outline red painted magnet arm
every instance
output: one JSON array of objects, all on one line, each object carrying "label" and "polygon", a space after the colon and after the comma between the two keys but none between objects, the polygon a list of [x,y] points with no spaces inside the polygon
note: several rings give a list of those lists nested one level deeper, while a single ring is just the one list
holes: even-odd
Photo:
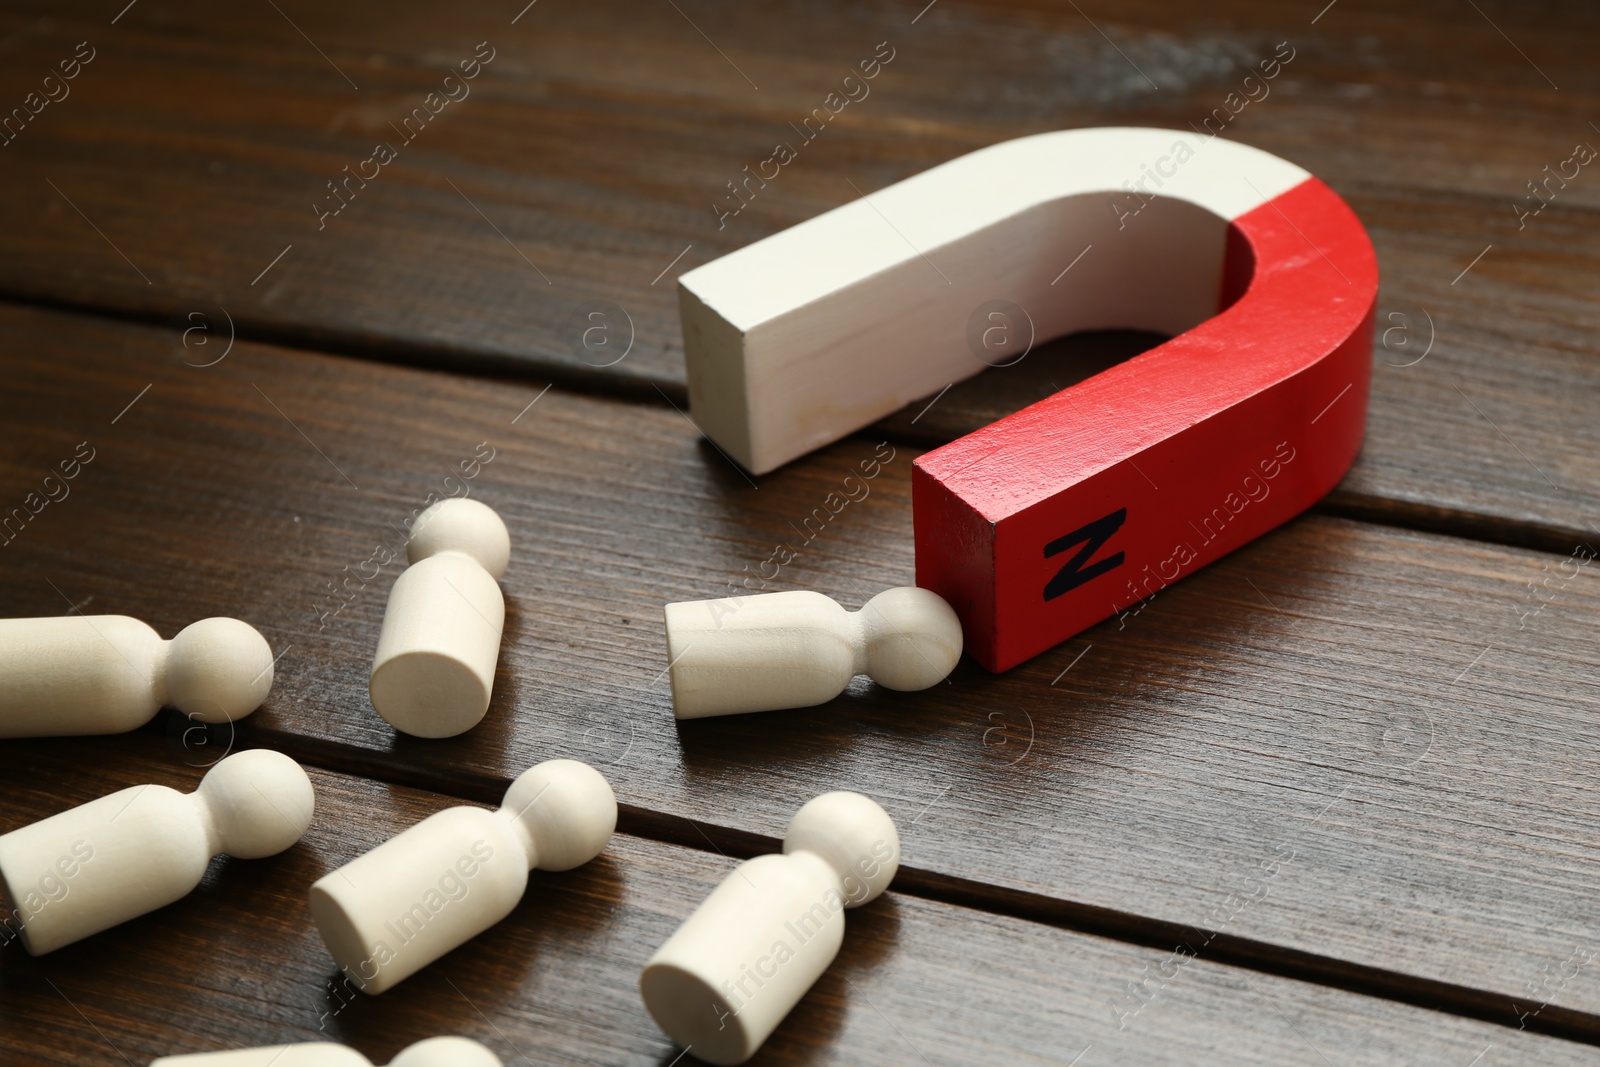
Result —
[{"label": "red painted magnet arm", "polygon": [[[962,617],[969,652],[992,671],[1007,669],[1146,597],[1297,514],[1334,487],[1356,457],[1364,430],[1377,280],[1376,258],[1361,223],[1338,196],[1313,177],[1231,222],[1218,315],[1156,348],[916,460],[913,477],[918,584],[942,594]],[[1237,300],[1229,300],[1247,275],[1250,283]]]}]

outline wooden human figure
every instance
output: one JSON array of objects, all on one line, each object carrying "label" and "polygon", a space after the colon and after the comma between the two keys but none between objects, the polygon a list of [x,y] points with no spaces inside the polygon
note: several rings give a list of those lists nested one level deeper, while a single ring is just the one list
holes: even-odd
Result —
[{"label": "wooden human figure", "polygon": [[260,707],[273,682],[273,655],[264,637],[248,624],[231,618],[205,618],[186,627],[166,642],[153,628],[129,616],[70,616],[0,620],[0,738],[120,733],[147,723],[163,705],[171,704],[200,722],[217,723],[238,720]]},{"label": "wooden human figure", "polygon": [[935,593],[916,587],[895,587],[875,595],[858,612],[849,612],[827,596],[811,591],[791,591],[723,599],[674,603],[665,607],[668,658],[675,717],[682,719],[811,706],[836,698],[854,677],[863,673],[887,688],[906,691],[926,689],[944,679],[959,661],[963,645],[962,629],[954,610]]},{"label": "wooden human figure", "polygon": [[510,536],[501,518],[489,506],[467,498],[450,498],[430,506],[416,520],[406,550],[410,565],[397,579],[390,594],[368,686],[371,702],[380,715],[400,732],[436,739],[461,734],[481,721],[489,705],[505,614],[504,598],[497,582],[509,564]]},{"label": "wooden human figure", "polygon": [[[163,1057],[152,1062],[149,1067],[373,1067],[372,1060],[343,1045],[324,1042],[306,1043]],[[468,1038],[448,1036],[428,1039],[411,1045],[395,1056],[388,1067],[503,1067],[501,1058],[481,1044]]]},{"label": "wooden human figure", "polygon": [[317,881],[310,890],[312,916],[332,957],[358,989],[379,994],[506,917],[523,897],[531,868],[560,872],[586,863],[601,852],[615,829],[618,808],[611,788],[597,770],[574,760],[551,760],[531,768],[512,783],[499,810],[465,806],[440,811]]},{"label": "wooden human figure", "polygon": [[698,1058],[717,1067],[742,1063],[751,1057],[838,954],[844,933],[843,911],[872,901],[886,889],[899,866],[899,842],[894,823],[878,804],[859,793],[840,791],[817,796],[794,815],[785,834],[783,855],[765,855],[739,864],[648,962],[641,975],[640,990],[647,1009],[664,1031]]},{"label": "wooden human figure", "polygon": [[192,794],[157,785],[130,787],[0,836],[0,888],[20,925],[22,943],[34,955],[44,954],[181,899],[199,884],[216,853],[249,860],[274,855],[294,845],[308,828],[314,811],[314,792],[305,771],[288,756],[262,748],[229,755],[208,771]]}]

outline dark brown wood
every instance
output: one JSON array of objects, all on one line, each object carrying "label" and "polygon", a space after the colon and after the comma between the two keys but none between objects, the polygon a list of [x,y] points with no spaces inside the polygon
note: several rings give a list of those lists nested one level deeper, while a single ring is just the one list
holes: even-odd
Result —
[{"label": "dark brown wood", "polygon": [[[771,841],[800,802],[826,788],[857,788],[880,799],[902,827],[909,886],[919,892],[1157,944],[1193,928],[1221,958],[1440,1004],[1505,1022],[1600,1037],[1600,996],[1589,982],[1546,983],[1600,937],[1591,905],[1597,811],[1593,661],[1597,574],[1572,559],[1326,518],[1305,518],[1003,677],[963,663],[947,684],[921,694],[891,694],[863,681],[823,708],[676,724],[671,714],[659,611],[668,600],[724,596],[786,540],[802,550],[770,587],[816,587],[850,605],[911,577],[908,449],[898,448],[861,501],[831,517],[808,545],[800,526],[875,445],[853,439],[751,484],[673,410],[239,343],[222,363],[196,370],[170,333],[32,310],[0,307],[0,344],[14,356],[0,487],[9,508],[85,438],[98,450],[63,501],[46,505],[6,546],[0,588],[13,614],[133,613],[169,633],[199,616],[234,613],[259,625],[282,656],[270,703],[240,727],[242,735],[330,765],[488,800],[527,765],[557,755],[589,760],[612,779],[633,832],[741,852]],[[377,547],[400,545],[402,524],[488,443],[494,454],[465,486],[505,515],[513,538],[505,638],[490,716],[470,734],[438,743],[398,737],[369,709],[365,683],[394,566],[361,580]],[[1275,855],[1286,859],[1268,884],[1252,874]],[[348,573],[347,602],[327,598]]]},{"label": "dark brown wood", "polygon": [[[382,1063],[409,1042],[443,1033],[461,1033],[486,1043],[509,1065],[521,1063],[668,1064],[679,1054],[642,1009],[635,987],[642,963],[734,864],[714,853],[618,835],[600,859],[569,873],[535,875],[523,902],[505,921],[379,998],[353,992],[340,980],[311,923],[304,892],[313,879],[457,799],[310,768],[318,796],[318,818],[300,846],[260,861],[217,860],[197,893],[164,909],[42,958],[28,957],[17,941],[0,946],[0,1055],[8,1062],[50,1065],[147,1062],[158,1055],[313,1040],[342,1040]],[[1188,957],[893,893],[850,915],[840,956],[753,1063],[1052,1063],[1257,1064],[1315,1062],[1319,1052],[1342,1064],[1465,1063],[1489,1049],[1504,1062],[1585,1063],[1593,1057],[1583,1046]],[[192,790],[205,762],[147,732],[117,739],[11,742],[0,748],[0,778],[10,784],[0,833],[115,789],[151,782]]]},{"label": "dark brown wood", "polygon": [[[683,362],[671,279],[682,270],[944,160],[1007,137],[1085,124],[1130,123],[1186,128],[1234,107],[1224,133],[1298,161],[1346,196],[1371,230],[1383,267],[1379,352],[1367,448],[1333,505],[1344,512],[1566,551],[1600,524],[1592,458],[1600,446],[1595,421],[1568,398],[1596,387],[1592,292],[1600,204],[1589,169],[1539,188],[1551,205],[1520,224],[1515,207],[1597,133],[1596,12],[1570,3],[1526,19],[1514,4],[1343,0],[1322,13],[1253,0],[1196,6],[1152,1],[1111,6],[1008,3],[742,5],[553,2],[528,8],[472,1],[449,8],[293,4],[223,11],[196,2],[136,6],[112,19],[99,5],[29,2],[0,14],[0,109],[19,105],[85,39],[97,58],[2,147],[0,293],[189,326],[197,323],[364,356],[487,368],[653,398],[656,385],[681,402]],[[912,429],[916,405],[891,423],[938,441],[1022,405],[1069,371],[1045,352],[947,396]],[[447,105],[369,183],[348,185],[349,206],[320,223],[314,206],[373,150],[483,40],[495,56],[461,102]],[[745,186],[748,206],[720,222],[715,205],[756,166],[883,40],[895,51],[892,63],[770,182]],[[1295,54],[1257,102],[1240,105],[1243,78],[1284,40]],[[591,354],[579,342],[592,303],[612,304],[611,348]],[[1127,346],[1088,343],[1093,359],[1111,358]],[[628,335],[633,345],[620,364],[600,368]]]}]

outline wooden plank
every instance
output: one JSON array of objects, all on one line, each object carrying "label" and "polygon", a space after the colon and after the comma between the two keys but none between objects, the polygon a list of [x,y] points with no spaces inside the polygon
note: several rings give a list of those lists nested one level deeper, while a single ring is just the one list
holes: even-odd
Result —
[{"label": "wooden plank", "polygon": [[[242,344],[213,368],[187,368],[170,334],[32,310],[0,307],[0,338],[13,355],[0,495],[9,510],[85,439],[96,452],[60,501],[46,504],[6,545],[0,586],[14,614],[132,613],[168,634],[197,617],[233,613],[258,624],[281,655],[272,699],[243,729],[300,754],[488,798],[529,764],[561,754],[601,765],[641,832],[751,844],[823,788],[857,788],[881,798],[900,825],[912,881],[935,893],[1123,931],[1205,928],[1243,958],[1404,992],[1397,982],[1468,1010],[1575,1033],[1600,1034],[1600,990],[1590,981],[1544,986],[1548,972],[1600,938],[1591,904],[1596,798],[1595,568],[1575,560],[1323,518],[1303,519],[1003,677],[964,663],[946,685],[918,694],[890,694],[859,680],[837,701],[813,710],[675,723],[667,694],[661,605],[759,585],[780,542],[797,553],[769,585],[818,589],[850,605],[912,577],[908,454],[853,439],[751,485],[671,410]],[[396,736],[367,705],[366,680],[393,568],[374,565],[430,495],[465,489],[500,510],[513,534],[506,631],[492,709],[472,733],[437,743]],[[1239,906],[1249,873],[1274,854],[1291,856],[1262,900]],[[877,457],[866,494],[830,515],[823,502]]]},{"label": "wooden plank", "polygon": [[[1567,551],[1599,521],[1596,425],[1566,399],[1597,384],[1590,341],[1599,322],[1582,280],[1594,274],[1599,197],[1585,169],[1524,225],[1514,208],[1585,139],[1600,86],[1587,50],[1597,15],[1573,6],[1526,23],[1506,4],[1398,6],[1345,0],[1312,22],[1256,0],[1195,8],[1152,0],[1104,12],[1059,5],[944,2],[920,14],[902,5],[752,9],[712,5],[544,4],[513,18],[497,4],[457,4],[449,17],[365,6],[217,12],[194,3],[130,9],[111,25],[100,7],[23,5],[0,17],[9,60],[0,74],[0,101],[19,103],[85,38],[99,51],[59,103],[49,104],[7,144],[0,292],[173,323],[231,319],[244,334],[389,359],[510,368],[574,384],[682,399],[681,346],[671,279],[682,270],[946,159],[1006,137],[1111,121],[1185,127],[1236,107],[1223,131],[1302,164],[1346,196],[1370,228],[1383,268],[1382,339],[1367,446],[1338,501],[1343,510]],[[496,52],[465,100],[447,106],[335,215],[320,221],[313,205],[353,168],[484,39]],[[1065,371],[1043,352],[1021,365],[947,394],[920,424],[939,440],[1022,405]],[[793,130],[881,40],[896,51],[862,98],[807,141]],[[771,181],[714,208],[782,139],[800,141],[798,156]],[[1245,75],[1286,39],[1296,53],[1257,102],[1241,103]],[[607,348],[584,348],[592,310],[605,310]],[[1449,24],[1451,49],[1416,48]]]},{"label": "wooden plank", "polygon": [[[642,1008],[635,986],[644,961],[735,862],[708,852],[618,835],[601,858],[571,873],[535,875],[523,903],[502,923],[379,998],[356,993],[341,982],[310,921],[305,888],[320,875],[455,799],[312,768],[319,814],[304,842],[278,858],[251,862],[218,860],[192,897],[59,952],[33,959],[13,940],[0,949],[0,1048],[8,1061],[45,1064],[144,1063],[156,1055],[305,1040],[343,1040],[382,1063],[412,1040],[456,1032],[487,1043],[506,1063],[661,1064],[678,1054]],[[1320,1052],[1342,1063],[1467,1062],[1489,1050],[1503,1062],[1583,1063],[1592,1057],[1583,1046],[1380,1000],[891,892],[850,916],[841,956],[763,1048],[761,1063],[1066,1063],[1231,1064],[1313,1062]],[[150,781],[190,790],[201,773],[188,753],[147,732],[116,740],[11,742],[0,748],[0,770],[12,785],[2,832],[123,786]]]}]

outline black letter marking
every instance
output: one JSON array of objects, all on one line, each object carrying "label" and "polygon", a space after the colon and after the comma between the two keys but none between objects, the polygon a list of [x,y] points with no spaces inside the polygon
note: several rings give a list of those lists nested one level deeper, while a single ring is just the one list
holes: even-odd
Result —
[{"label": "black letter marking", "polygon": [[1094,555],[1126,520],[1127,510],[1122,508],[1047,544],[1044,549],[1044,558],[1050,558],[1080,544],[1082,548],[1066,562],[1044,588],[1044,600],[1049,601],[1124,563],[1124,553],[1118,552],[1085,568],[1084,564]]}]

